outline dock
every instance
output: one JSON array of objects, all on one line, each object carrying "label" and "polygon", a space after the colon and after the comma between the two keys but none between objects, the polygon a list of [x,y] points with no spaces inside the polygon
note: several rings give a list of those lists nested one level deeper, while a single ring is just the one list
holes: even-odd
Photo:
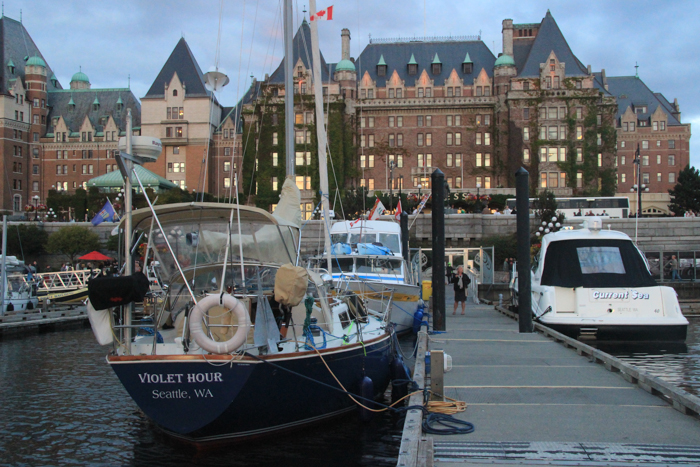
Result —
[{"label": "dock", "polygon": [[[690,394],[594,348],[535,323],[536,333],[519,333],[516,315],[503,308],[468,303],[466,315],[452,315],[452,303],[448,302],[446,315],[447,333],[419,333],[418,355],[425,355],[425,351],[441,350],[452,357],[452,370],[444,374],[444,396],[466,402],[468,408],[454,417],[475,424],[473,433],[449,435],[424,433],[421,425],[422,415],[419,410],[409,410],[405,423],[397,466],[528,465],[700,465],[700,398]],[[414,379],[420,387],[431,387],[430,375],[425,373],[425,358],[416,358]],[[412,397],[409,405],[423,405],[423,397],[419,394]]]},{"label": "dock", "polygon": [[46,310],[38,310],[22,312],[8,312],[0,317],[0,337],[35,331],[53,330],[62,327],[81,325],[86,325],[88,321],[87,308],[83,305],[71,307],[64,306]]}]

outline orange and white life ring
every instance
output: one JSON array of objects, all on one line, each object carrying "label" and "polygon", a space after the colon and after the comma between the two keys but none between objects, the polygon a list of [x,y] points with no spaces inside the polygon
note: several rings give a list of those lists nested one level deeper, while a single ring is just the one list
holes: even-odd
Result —
[{"label": "orange and white life ring", "polygon": [[[200,300],[190,313],[189,322],[190,333],[195,341],[202,349],[215,354],[228,354],[235,351],[245,343],[251,325],[246,308],[242,303],[230,294],[212,294]],[[233,312],[237,318],[238,326],[237,330],[232,338],[224,342],[217,342],[210,338],[204,331],[202,327],[202,320],[205,315],[211,308],[222,305]]]}]

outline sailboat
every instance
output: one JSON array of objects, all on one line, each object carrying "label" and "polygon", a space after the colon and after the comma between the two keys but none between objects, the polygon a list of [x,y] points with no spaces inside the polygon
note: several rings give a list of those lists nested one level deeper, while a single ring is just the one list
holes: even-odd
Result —
[{"label": "sailboat", "polygon": [[[297,266],[300,235],[300,193],[289,173],[283,186],[282,196],[274,213],[243,205],[199,202],[154,206],[130,212],[131,178],[144,189],[132,165],[156,153],[132,154],[130,115],[127,119],[126,161],[120,161],[120,169],[125,176],[127,213],[122,221],[126,246],[131,244],[132,233],[144,233],[148,246],[144,263],[157,273],[158,288],[140,272],[132,273],[133,260],[127,247],[126,277],[96,279],[90,282],[89,317],[98,343],[113,346],[106,359],[138,407],[165,433],[196,445],[237,441],[286,431],[368,406],[382,396],[389,382],[389,369],[393,354],[393,334],[385,320],[370,312],[356,295],[330,296],[330,282],[310,270]],[[291,87],[291,59],[285,60],[288,106],[293,105]],[[291,3],[286,2],[285,41],[290,39]],[[293,119],[287,119],[287,132],[293,131]],[[293,145],[288,148],[288,160],[294,157]]]}]

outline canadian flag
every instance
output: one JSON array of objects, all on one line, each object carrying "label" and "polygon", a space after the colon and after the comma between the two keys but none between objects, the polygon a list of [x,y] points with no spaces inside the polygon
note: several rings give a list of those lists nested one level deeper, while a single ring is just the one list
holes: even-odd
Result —
[{"label": "canadian flag", "polygon": [[326,8],[326,9],[318,11],[315,15],[311,15],[310,17],[310,21],[323,20],[332,20],[333,18],[333,6],[330,6]]},{"label": "canadian flag", "polygon": [[399,200],[396,208],[396,212],[394,216],[397,221],[400,221],[400,219],[402,211],[401,200]]},{"label": "canadian flag", "polygon": [[383,213],[385,211],[385,207],[384,206],[379,199],[380,198],[377,198],[374,206],[370,212],[369,217],[368,215],[369,220],[375,220],[379,218]]}]

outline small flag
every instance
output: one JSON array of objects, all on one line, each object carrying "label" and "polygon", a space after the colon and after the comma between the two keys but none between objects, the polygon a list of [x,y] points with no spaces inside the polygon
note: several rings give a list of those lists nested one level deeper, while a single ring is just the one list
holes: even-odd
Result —
[{"label": "small flag", "polygon": [[402,212],[401,200],[399,200],[397,205],[396,212],[394,216],[397,221],[400,221],[400,219]]},{"label": "small flag", "polygon": [[370,212],[369,216],[368,217],[369,220],[375,220],[379,218],[383,213],[385,211],[385,207],[384,206],[379,199],[380,198],[377,198],[374,206]]},{"label": "small flag", "polygon": [[115,211],[109,199],[107,199],[107,203],[104,206],[94,217],[91,222],[92,222],[93,226],[96,226],[103,222],[107,220],[114,220],[117,216]]},{"label": "small flag", "polygon": [[329,7],[323,10],[318,11],[315,15],[311,15],[310,17],[310,21],[323,20],[332,20],[333,18],[333,6],[329,6]]},{"label": "small flag", "polygon": [[424,207],[431,195],[432,194],[428,193],[424,195],[423,196],[419,205],[417,213],[420,213]]}]

